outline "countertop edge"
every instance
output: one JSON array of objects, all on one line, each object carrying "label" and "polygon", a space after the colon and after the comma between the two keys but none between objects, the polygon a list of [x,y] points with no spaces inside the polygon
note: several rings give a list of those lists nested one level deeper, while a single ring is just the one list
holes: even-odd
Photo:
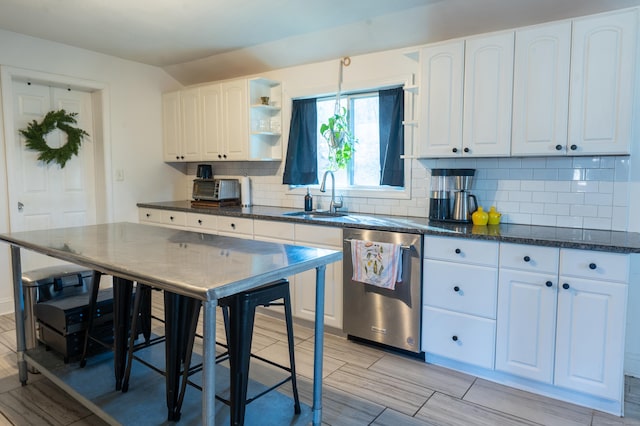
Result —
[{"label": "countertop edge", "polygon": [[529,225],[507,224],[477,227],[470,224],[432,223],[423,218],[398,216],[384,216],[353,213],[353,217],[363,219],[359,222],[348,222],[337,219],[331,220],[311,219],[300,216],[285,216],[284,212],[297,210],[292,208],[257,206],[247,208],[235,207],[205,208],[190,206],[190,200],[181,201],[137,203],[137,208],[145,208],[211,215],[235,217],[344,228],[368,229],[381,231],[464,238],[509,243],[586,250],[602,251],[623,254],[640,253],[640,233],[587,229]]}]

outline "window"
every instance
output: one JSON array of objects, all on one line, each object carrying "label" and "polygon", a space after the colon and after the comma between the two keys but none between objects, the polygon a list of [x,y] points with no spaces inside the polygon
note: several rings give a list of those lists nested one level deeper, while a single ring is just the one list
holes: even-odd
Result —
[{"label": "window", "polygon": [[[344,187],[354,186],[367,187],[380,186],[380,164],[379,155],[380,151],[379,128],[379,105],[378,92],[341,97],[341,105],[349,110],[349,120],[352,131],[357,141],[354,154],[351,162],[346,169],[339,170],[335,174],[337,186]],[[335,98],[317,99],[318,128],[334,113],[335,105]],[[317,154],[319,181],[329,164],[328,159],[329,151],[327,141],[319,136]]]},{"label": "window", "polygon": [[[403,126],[404,112],[404,91],[400,86],[392,89],[342,95],[340,101],[341,107],[347,108],[350,127],[357,141],[354,147],[354,153],[346,169],[342,169],[334,173],[337,187],[353,189],[380,189],[384,187],[397,189],[404,187],[404,130]],[[307,185],[319,182],[328,166],[329,148],[327,142],[320,133],[319,129],[335,111],[335,97],[326,98],[294,100],[286,163],[282,183],[294,185]]]}]

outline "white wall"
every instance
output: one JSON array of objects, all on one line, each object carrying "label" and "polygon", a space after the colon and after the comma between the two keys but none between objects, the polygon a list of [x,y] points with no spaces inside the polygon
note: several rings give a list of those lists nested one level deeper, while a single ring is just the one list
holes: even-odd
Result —
[{"label": "white wall", "polygon": [[[107,115],[110,119],[107,133],[111,139],[104,144],[111,149],[106,154],[109,158],[112,169],[107,171],[107,177],[112,183],[111,205],[113,221],[137,221],[136,202],[159,198],[164,199],[185,198],[187,194],[182,183],[184,178],[184,167],[179,170],[162,162],[161,121],[161,93],[181,86],[161,69],[47,41],[0,30],[0,65],[97,82],[105,86],[108,93]],[[9,217],[7,199],[5,148],[4,134],[0,131],[0,185],[4,195],[0,197],[0,232],[9,231]],[[0,274],[0,313],[12,309],[12,291],[9,272]],[[9,271],[8,247],[2,243],[0,247],[0,270]],[[114,181],[116,169],[123,169],[125,181]]]}]

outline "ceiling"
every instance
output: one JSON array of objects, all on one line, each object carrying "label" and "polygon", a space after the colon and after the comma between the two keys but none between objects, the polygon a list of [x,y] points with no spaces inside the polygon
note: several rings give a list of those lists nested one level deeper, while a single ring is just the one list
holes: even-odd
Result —
[{"label": "ceiling", "polygon": [[21,33],[163,68],[181,83],[189,84],[263,72],[274,69],[377,51],[418,45],[434,41],[639,5],[640,0],[324,0],[320,1],[282,0],[0,0],[0,29]]}]

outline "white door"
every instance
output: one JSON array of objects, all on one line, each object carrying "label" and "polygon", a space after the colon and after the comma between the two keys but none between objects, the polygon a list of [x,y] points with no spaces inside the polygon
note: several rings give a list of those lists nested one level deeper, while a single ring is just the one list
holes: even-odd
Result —
[{"label": "white door", "polygon": [[495,369],[546,383],[553,383],[554,350],[556,323],[557,284],[557,275],[542,274],[501,269],[499,278],[496,353]]},{"label": "white door", "polygon": [[420,64],[421,72],[420,81],[425,93],[421,97],[421,104],[420,108],[421,120],[418,155],[422,157],[459,157],[462,152],[462,118],[463,96],[464,56],[464,41],[460,40],[421,49],[420,55]]},{"label": "white door", "polygon": [[513,81],[514,32],[508,32],[494,35],[472,38],[466,41],[465,48],[463,135],[463,155],[478,156],[506,156],[510,154]]},{"label": "white door", "polygon": [[612,400],[621,400],[624,378],[623,371],[624,345],[627,289],[627,285],[560,276],[558,297],[555,371],[555,385]]},{"label": "white door", "polygon": [[566,155],[568,126],[569,84],[571,33],[571,23],[568,21],[516,31],[515,50],[513,109],[512,155]]},{"label": "white door", "polygon": [[[32,230],[93,224],[96,223],[96,204],[94,154],[91,94],[87,92],[57,88],[23,81],[13,81],[14,116],[14,128],[16,132],[13,145],[7,150],[8,158],[10,217],[11,231]],[[40,122],[47,112],[58,109],[78,113],[76,126],[88,132],[90,136],[83,138],[78,156],[72,157],[63,169],[56,163],[47,164],[37,160],[38,152],[26,148],[24,137],[18,131],[27,127],[28,123],[34,120]],[[23,271],[56,263],[53,259],[24,251],[23,256]],[[59,147],[66,143],[66,134],[57,129],[46,136],[47,144],[52,147]]]}]

